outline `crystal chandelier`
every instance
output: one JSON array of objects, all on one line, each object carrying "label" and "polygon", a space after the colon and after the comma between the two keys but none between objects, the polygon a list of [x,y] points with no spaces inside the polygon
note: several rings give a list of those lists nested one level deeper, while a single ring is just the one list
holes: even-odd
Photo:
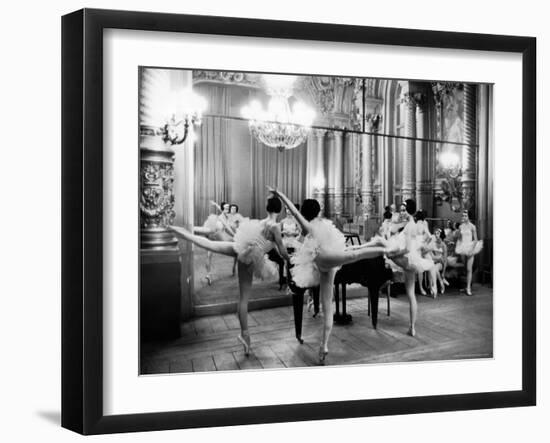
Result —
[{"label": "crystal chandelier", "polygon": [[295,148],[305,141],[311,129],[311,125],[315,117],[314,111],[301,102],[295,101],[291,109],[289,99],[292,95],[292,85],[295,77],[287,76],[264,76],[264,82],[270,99],[266,111],[257,99],[242,108],[242,116],[249,121],[249,128],[252,135],[265,145],[282,151]]}]

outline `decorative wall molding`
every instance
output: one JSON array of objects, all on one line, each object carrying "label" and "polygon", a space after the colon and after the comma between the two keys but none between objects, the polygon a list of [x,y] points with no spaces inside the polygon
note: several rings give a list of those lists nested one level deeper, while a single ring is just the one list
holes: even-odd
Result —
[{"label": "decorative wall molding", "polygon": [[235,85],[257,89],[261,89],[261,74],[224,71],[213,71],[193,70],[193,84],[210,83],[226,85]]}]

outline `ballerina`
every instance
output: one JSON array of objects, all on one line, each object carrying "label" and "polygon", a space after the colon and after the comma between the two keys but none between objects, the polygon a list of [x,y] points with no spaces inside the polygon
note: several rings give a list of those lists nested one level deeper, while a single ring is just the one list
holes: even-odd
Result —
[{"label": "ballerina", "polygon": [[280,198],[302,228],[302,232],[305,236],[303,244],[299,250],[291,257],[291,262],[294,266],[291,270],[292,277],[296,285],[303,288],[320,286],[320,296],[324,319],[319,354],[319,363],[324,365],[328,351],[328,342],[333,324],[332,302],[334,279],[336,272],[342,265],[368,258],[372,258],[386,254],[405,254],[405,249],[396,247],[391,250],[386,247],[387,241],[380,237],[375,237],[375,240],[361,245],[346,247],[344,234],[338,231],[332,222],[319,216],[320,212],[320,206],[317,200],[309,199],[304,200],[300,213],[291,201],[281,192],[273,188],[267,187],[273,194]]},{"label": "ballerina", "polygon": [[[209,201],[220,213],[219,215],[215,214],[210,214],[202,226],[194,227],[193,233],[204,236],[214,241],[231,241],[236,231],[230,226],[229,219],[230,207],[229,203],[223,202],[219,205],[213,201]],[[211,251],[207,251],[207,260],[205,266],[206,270],[206,274],[205,278],[209,286],[212,284],[212,264],[213,254]]]},{"label": "ballerina", "polygon": [[466,295],[471,296],[472,270],[473,268],[474,256],[482,250],[483,246],[483,240],[478,240],[476,226],[470,222],[468,210],[464,210],[462,214],[461,223],[458,229],[457,242],[456,241],[455,252],[456,254],[462,256],[466,266]]},{"label": "ballerina", "polygon": [[400,215],[391,231],[395,232],[399,232],[391,237],[389,243],[404,244],[408,253],[391,258],[391,262],[403,271],[405,275],[405,288],[409,303],[410,324],[408,334],[412,336],[416,335],[415,325],[417,317],[417,304],[415,292],[415,281],[417,272],[424,272],[433,267],[433,261],[422,258],[420,251],[420,247],[417,241],[417,228],[413,216],[416,211],[416,202],[410,198],[400,205]]},{"label": "ballerina", "polygon": [[[230,206],[230,210],[228,216],[228,223],[230,228],[234,235],[238,229],[240,225],[245,219],[239,212],[239,208],[237,204],[232,203]],[[235,256],[232,268],[232,276],[236,275],[237,258]]]},{"label": "ballerina", "polygon": [[[431,241],[431,234],[429,230],[428,224],[425,218],[425,211],[419,210],[416,214],[416,220],[417,234],[416,239],[420,248],[422,257],[429,261],[424,262],[426,266],[425,267],[429,266],[428,273],[428,282],[430,286],[429,292],[433,298],[437,298],[437,268],[435,263],[431,254],[431,247],[429,244]],[[427,295],[423,285],[424,281],[424,271],[419,271],[417,275],[420,291],[422,295]],[[428,262],[431,261],[431,266]]]},{"label": "ballerina", "polygon": [[208,251],[238,258],[239,299],[238,306],[238,317],[241,329],[241,333],[237,338],[244,348],[245,355],[249,356],[251,349],[251,342],[248,327],[248,304],[254,276],[264,279],[278,275],[274,265],[269,261],[266,254],[273,248],[277,248],[279,252],[286,260],[290,259],[282,243],[280,228],[276,220],[282,208],[281,202],[278,198],[272,197],[267,200],[266,210],[268,215],[262,220],[244,220],[241,224],[233,239],[228,241],[215,241],[192,233],[181,227],[172,226],[168,227],[178,236]]},{"label": "ballerina", "polygon": [[440,228],[436,228],[433,234],[428,241],[425,247],[428,254],[435,264],[437,281],[441,288],[440,294],[444,294],[445,290],[445,286],[449,285],[448,281],[445,279],[445,275],[447,263],[447,248],[444,240],[445,236],[444,231]]}]

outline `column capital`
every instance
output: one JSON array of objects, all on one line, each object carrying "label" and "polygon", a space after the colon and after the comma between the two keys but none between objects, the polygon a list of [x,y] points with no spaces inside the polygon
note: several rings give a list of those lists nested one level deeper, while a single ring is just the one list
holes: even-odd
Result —
[{"label": "column capital", "polygon": [[327,131],[326,129],[316,128],[315,127],[312,131],[312,134],[319,139],[322,139],[326,135]]},{"label": "column capital", "polygon": [[437,107],[441,106],[442,100],[445,95],[452,95],[455,91],[463,86],[461,83],[453,82],[432,82],[432,90],[434,94],[434,99]]},{"label": "column capital", "polygon": [[414,93],[408,92],[401,94],[400,101],[402,103],[404,103],[411,107],[415,105]]},{"label": "column capital", "polygon": [[344,131],[340,130],[341,129],[334,128],[334,130],[329,130],[328,129],[327,134],[329,138],[333,138],[336,140],[341,140],[343,139]]}]

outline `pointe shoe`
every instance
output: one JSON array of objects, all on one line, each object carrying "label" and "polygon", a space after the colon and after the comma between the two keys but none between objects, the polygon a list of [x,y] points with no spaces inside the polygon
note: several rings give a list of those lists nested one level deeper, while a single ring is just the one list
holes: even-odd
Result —
[{"label": "pointe shoe", "polygon": [[211,274],[207,274],[205,277],[206,280],[208,285],[211,286],[212,284],[212,279],[210,275]]},{"label": "pointe shoe", "polygon": [[250,336],[248,335],[239,335],[237,338],[239,342],[243,345],[244,351],[245,356],[249,357],[251,348],[250,340]]},{"label": "pointe shoe", "polygon": [[465,292],[467,296],[471,296],[473,295],[470,289],[466,289]]},{"label": "pointe shoe", "polygon": [[303,337],[296,336],[297,341],[301,344],[305,343],[303,342],[305,341],[301,338]]},{"label": "pointe shoe", "polygon": [[427,295],[426,291],[422,288],[420,288],[420,291],[421,295],[425,296]]},{"label": "pointe shoe", "polygon": [[407,333],[409,336],[414,337],[415,337],[416,333],[415,329],[412,327],[410,327]]},{"label": "pointe shoe", "polygon": [[326,351],[322,348],[320,348],[319,351],[319,364],[321,365],[325,365],[326,359],[327,354],[328,356],[328,350]]},{"label": "pointe shoe", "polygon": [[431,288],[431,294],[434,299],[438,298],[437,297],[438,292],[437,291],[437,286]]},{"label": "pointe shoe", "polygon": [[449,286],[450,285],[448,281],[447,282],[447,278],[446,280],[444,277],[443,282],[445,286]]}]

